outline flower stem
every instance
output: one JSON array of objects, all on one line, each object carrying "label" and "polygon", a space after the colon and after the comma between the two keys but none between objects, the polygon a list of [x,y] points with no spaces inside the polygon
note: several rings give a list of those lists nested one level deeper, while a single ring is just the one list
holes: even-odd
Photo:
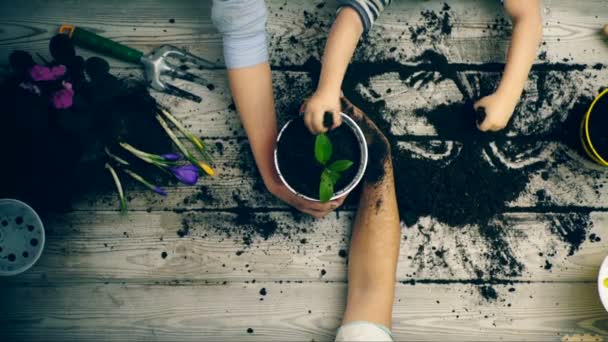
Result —
[{"label": "flower stem", "polygon": [[128,166],[129,164],[128,162],[121,158],[111,153],[107,147],[104,147],[104,150],[107,155],[112,159],[120,164]]},{"label": "flower stem", "polygon": [[127,207],[122,186],[119,178],[116,172],[112,166],[110,164],[106,163],[105,168],[109,170],[110,174],[111,174],[118,192],[120,201],[120,210],[121,214],[126,214],[127,212]]},{"label": "flower stem", "polygon": [[160,156],[141,151],[131,145],[127,143],[122,143],[122,142],[118,144],[136,157],[150,164],[165,167],[172,166],[167,162]]},{"label": "flower stem", "polygon": [[207,164],[200,161],[195,158],[185,147],[179,140],[170,128],[166,121],[158,114],[156,117],[162,127],[173,142],[184,156],[186,158],[194,165],[201,169],[204,172],[211,176],[215,174],[214,170]]},{"label": "flower stem", "polygon": [[209,163],[211,162],[211,158],[204,145],[201,140],[183,126],[169,111],[161,107],[160,111],[180,132],[194,144],[205,160]]},{"label": "flower stem", "polygon": [[128,169],[126,169],[122,170],[134,179],[143,185],[147,188],[157,193],[158,194],[165,196],[167,195],[165,191],[159,187],[154,185],[147,181],[142,177],[134,172]]}]

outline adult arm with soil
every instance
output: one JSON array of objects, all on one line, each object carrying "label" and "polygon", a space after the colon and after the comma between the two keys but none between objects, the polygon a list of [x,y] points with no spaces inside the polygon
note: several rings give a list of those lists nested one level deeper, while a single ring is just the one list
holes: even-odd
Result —
[{"label": "adult arm with soil", "polygon": [[274,167],[274,151],[277,135],[277,129],[271,70],[269,66],[265,26],[267,18],[266,8],[263,0],[234,0],[224,1],[214,0],[212,17],[216,26],[223,36],[224,54],[232,96],[249,140],[258,169],[268,190],[278,198],[299,210],[316,218],[322,218],[342,204],[343,199],[324,203],[313,202],[301,198],[292,193],[281,181]]},{"label": "adult arm with soil", "polygon": [[536,58],[537,51],[542,35],[542,19],[540,11],[540,0],[506,0],[504,3],[505,9],[512,19],[513,25],[512,38],[507,57],[507,63],[500,83],[495,93],[479,100],[475,105],[475,109],[484,108],[486,115],[485,119],[479,126],[480,131],[499,131],[507,125],[523,92],[529,73]]},{"label": "adult arm with soil", "polygon": [[306,103],[305,112],[305,122],[310,131],[314,134],[322,133],[328,130],[323,124],[324,113],[328,112],[333,114],[333,129],[341,124],[340,105],[341,88],[346,70],[362,34],[370,29],[379,13],[386,6],[390,4],[390,0],[343,0],[338,2],[340,8],[329,34],[323,55],[321,72],[319,81],[316,91]]},{"label": "adult arm with soil", "polygon": [[378,163],[377,167],[381,167],[384,174],[380,177],[367,175],[364,181],[359,206],[356,216],[352,234],[349,256],[348,269],[348,292],[346,309],[343,319],[343,325],[353,322],[364,321],[382,325],[390,329],[391,325],[394,296],[395,276],[400,246],[400,226],[389,143],[376,126],[357,108],[347,102],[345,112],[354,113],[353,117],[363,129],[369,144],[381,144],[382,148],[373,150],[384,152],[374,156],[370,156],[370,163]]}]

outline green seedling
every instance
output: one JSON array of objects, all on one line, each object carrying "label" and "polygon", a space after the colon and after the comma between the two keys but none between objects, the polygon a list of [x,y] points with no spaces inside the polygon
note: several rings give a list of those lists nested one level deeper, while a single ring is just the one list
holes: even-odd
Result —
[{"label": "green seedling", "polygon": [[315,145],[315,160],[325,167],[321,174],[319,190],[319,200],[324,203],[329,201],[333,197],[335,184],[337,183],[340,178],[342,173],[352,167],[353,162],[349,160],[338,160],[328,164],[331,159],[333,152],[333,147],[330,140],[326,134],[320,134],[316,136]]}]

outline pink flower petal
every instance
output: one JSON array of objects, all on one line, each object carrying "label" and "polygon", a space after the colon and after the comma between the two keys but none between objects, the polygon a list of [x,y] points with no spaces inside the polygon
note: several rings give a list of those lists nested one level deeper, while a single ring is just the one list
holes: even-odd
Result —
[{"label": "pink flower petal", "polygon": [[65,66],[61,65],[57,66],[51,68],[40,65],[34,65],[30,70],[30,77],[35,81],[49,81],[56,80],[60,78],[65,74],[67,70]]},{"label": "pink flower petal", "polygon": [[73,105],[73,101],[74,91],[70,88],[65,88],[60,90],[54,93],[51,98],[51,101],[55,109],[65,109],[69,108]]},{"label": "pink flower petal", "polygon": [[66,74],[67,68],[63,65],[57,65],[59,66],[55,66],[50,69],[52,76],[53,74],[54,80],[55,80],[60,78]]}]

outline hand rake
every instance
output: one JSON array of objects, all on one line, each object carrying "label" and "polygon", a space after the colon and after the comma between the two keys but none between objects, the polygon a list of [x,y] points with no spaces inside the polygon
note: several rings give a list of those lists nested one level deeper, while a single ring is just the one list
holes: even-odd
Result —
[{"label": "hand rake", "polygon": [[[70,25],[61,25],[59,32],[68,34],[73,41],[75,45],[90,49],[124,61],[143,65],[145,77],[150,87],[158,91],[200,103],[203,99],[199,96],[161,80],[161,76],[167,76],[173,79],[177,78],[203,85],[210,84],[206,79],[187,71],[193,69],[199,70],[212,68],[216,66],[209,61],[171,45],[162,45],[147,54],[84,29]],[[177,60],[179,63],[171,62]]]}]

